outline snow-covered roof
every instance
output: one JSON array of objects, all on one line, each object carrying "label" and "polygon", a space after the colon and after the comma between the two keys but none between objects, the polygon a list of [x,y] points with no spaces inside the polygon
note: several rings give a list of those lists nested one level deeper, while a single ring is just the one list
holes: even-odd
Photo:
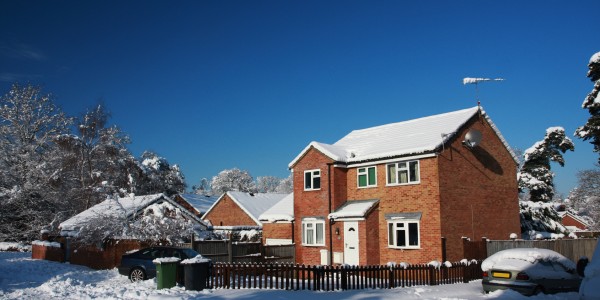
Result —
[{"label": "snow-covered roof", "polygon": [[372,210],[379,200],[352,200],[346,201],[343,205],[332,213],[329,214],[328,218],[336,220],[350,218],[363,218]]},{"label": "snow-covered roof", "polygon": [[61,223],[59,226],[63,235],[69,235],[69,232],[73,232],[78,231],[91,220],[99,217],[114,218],[121,216],[126,218],[130,218],[145,208],[161,200],[166,201],[179,208],[191,218],[199,221],[196,217],[164,194],[159,194],[140,196],[121,197],[116,199],[110,198],[76,215]]},{"label": "snow-covered roof", "polygon": [[568,215],[569,216],[573,219],[580,223],[587,228],[588,227],[590,226],[588,222],[587,222],[578,215],[570,212],[568,211],[561,211],[556,213],[561,217],[562,218],[563,218]]},{"label": "snow-covered roof", "polygon": [[528,275],[532,276],[529,271],[535,271],[534,266],[536,262],[541,261],[556,262],[568,269],[574,270],[576,267],[575,263],[557,252],[548,249],[532,248],[515,248],[497,252],[483,261],[481,267],[483,271],[488,271],[492,269],[498,269],[519,270],[528,269]]},{"label": "snow-covered roof", "polygon": [[294,220],[293,194],[292,192],[270,208],[260,215],[258,219],[262,222],[274,223],[279,221],[290,222]]},{"label": "snow-covered roof", "polygon": [[220,197],[207,211],[202,218],[204,220],[208,214],[219,202],[226,194],[249,216],[255,221],[257,225],[262,226],[262,224],[259,219],[260,215],[287,196],[289,194],[263,193],[253,193],[230,191]]},{"label": "snow-covered roof", "polygon": [[431,153],[440,147],[451,138],[474,116],[479,113],[485,118],[517,162],[517,157],[492,121],[480,107],[476,106],[471,108],[400,122],[353,131],[332,145],[318,142],[312,142],[288,165],[291,169],[304,155],[311,148],[315,148],[336,162],[349,164],[372,160],[389,158],[401,156]]},{"label": "snow-covered roof", "polygon": [[194,194],[179,194],[179,196],[192,206],[199,214],[206,212],[219,198],[219,196],[213,196]]}]

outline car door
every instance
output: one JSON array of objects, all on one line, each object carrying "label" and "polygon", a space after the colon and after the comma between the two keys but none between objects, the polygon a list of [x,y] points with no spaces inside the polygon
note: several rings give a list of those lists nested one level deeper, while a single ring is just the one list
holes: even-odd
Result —
[{"label": "car door", "polygon": [[581,277],[577,274],[575,270],[570,270],[564,267],[563,265],[556,262],[552,262],[553,266],[556,271],[558,276],[560,280],[555,281],[556,287],[559,291],[577,291],[581,282]]}]

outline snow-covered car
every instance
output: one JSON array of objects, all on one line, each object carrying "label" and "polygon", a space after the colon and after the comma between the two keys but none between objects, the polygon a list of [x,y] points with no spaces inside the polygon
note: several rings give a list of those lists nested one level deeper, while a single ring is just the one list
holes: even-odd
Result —
[{"label": "snow-covered car", "polygon": [[592,259],[590,263],[585,267],[584,274],[585,275],[583,279],[579,290],[579,294],[580,300],[600,299],[600,238],[596,245]]},{"label": "snow-covered car", "polygon": [[582,278],[577,274],[575,263],[562,255],[554,251],[546,249],[530,248],[516,248],[497,252],[483,261],[481,267],[483,272],[482,285],[485,293],[501,289],[511,289],[519,292],[525,295],[532,295],[540,293],[553,293],[574,291],[578,291]]},{"label": "snow-covered car", "polygon": [[121,262],[118,268],[120,274],[128,276],[131,281],[135,282],[156,277],[156,266],[152,261],[159,258],[175,257],[181,260],[193,258],[200,254],[190,248],[164,247],[150,247],[122,255]]}]

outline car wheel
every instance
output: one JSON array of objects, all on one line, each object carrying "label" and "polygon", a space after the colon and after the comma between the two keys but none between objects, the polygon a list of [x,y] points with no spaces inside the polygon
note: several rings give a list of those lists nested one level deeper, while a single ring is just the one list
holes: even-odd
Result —
[{"label": "car wheel", "polygon": [[146,275],[144,270],[140,268],[134,268],[130,273],[129,278],[132,282],[136,282],[145,280],[146,279]]},{"label": "car wheel", "polygon": [[544,290],[542,286],[537,286],[534,291],[533,294],[534,295],[543,294],[544,292]]}]

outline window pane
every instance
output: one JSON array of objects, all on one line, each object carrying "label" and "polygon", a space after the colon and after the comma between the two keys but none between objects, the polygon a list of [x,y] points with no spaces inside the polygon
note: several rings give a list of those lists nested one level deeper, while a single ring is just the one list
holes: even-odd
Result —
[{"label": "window pane", "polygon": [[302,226],[302,243],[305,244],[307,243],[306,225],[306,224],[303,223]]},{"label": "window pane", "polygon": [[419,177],[419,166],[418,161],[414,161],[409,163],[410,178],[411,182],[415,182],[420,180]]},{"label": "window pane", "polygon": [[394,223],[388,223],[388,245],[394,245],[393,239],[394,235],[394,227],[393,229]]},{"label": "window pane", "polygon": [[399,246],[406,246],[406,241],[405,230],[403,229],[397,229],[396,234],[396,238],[397,242],[396,245]]},{"label": "window pane", "polygon": [[408,172],[405,170],[399,170],[398,173],[399,183],[407,183],[408,181]]},{"label": "window pane", "polygon": [[376,183],[376,175],[375,171],[376,171],[375,167],[372,167],[368,169],[368,185],[375,185]]},{"label": "window pane", "polygon": [[306,232],[306,244],[314,244],[314,230],[312,229],[307,229]]},{"label": "window pane", "polygon": [[322,223],[317,223],[316,226],[316,244],[324,244],[324,224]]},{"label": "window pane", "polygon": [[409,245],[412,246],[418,246],[419,244],[418,223],[410,223],[408,224],[409,234]]},{"label": "window pane", "polygon": [[310,172],[306,172],[305,175],[305,189],[311,189],[311,184],[312,180],[311,176],[312,177]]},{"label": "window pane", "polygon": [[320,189],[320,177],[314,177],[313,180],[313,189]]},{"label": "window pane", "polygon": [[396,178],[396,166],[395,164],[391,164],[389,165],[388,166],[388,173],[387,171],[388,179],[388,184],[390,184],[397,183]]},{"label": "window pane", "polygon": [[364,175],[359,175],[358,178],[358,185],[359,187],[363,187],[367,186],[367,176],[363,174]]}]

